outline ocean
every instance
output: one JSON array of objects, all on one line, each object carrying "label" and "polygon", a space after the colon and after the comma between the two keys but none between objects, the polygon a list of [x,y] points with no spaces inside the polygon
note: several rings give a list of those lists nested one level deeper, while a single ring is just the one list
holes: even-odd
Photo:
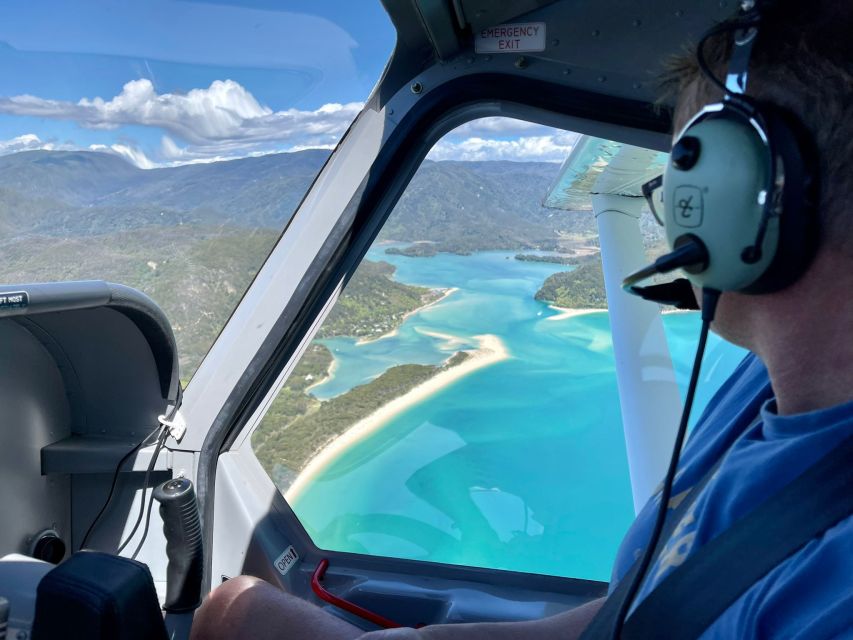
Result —
[{"label": "ocean", "polygon": [[[483,252],[468,256],[441,254],[426,259],[384,254],[384,247],[374,247],[367,257],[396,265],[395,278],[403,283],[459,289],[444,300],[407,318],[395,336],[361,344],[350,338],[325,339],[337,362],[332,378],[311,390],[320,399],[333,397],[376,377],[391,366],[407,363],[438,364],[460,349],[477,348],[473,335],[495,334],[504,342],[512,357],[476,371],[391,419],[384,427],[341,453],[295,498],[293,508],[319,548],[606,581],[619,543],[634,516],[607,312],[550,320],[557,312],[533,298],[547,276],[567,266],[514,260],[515,252]],[[683,392],[692,362],[699,325],[698,314],[664,315],[666,334]],[[711,336],[693,418],[745,353]]]}]

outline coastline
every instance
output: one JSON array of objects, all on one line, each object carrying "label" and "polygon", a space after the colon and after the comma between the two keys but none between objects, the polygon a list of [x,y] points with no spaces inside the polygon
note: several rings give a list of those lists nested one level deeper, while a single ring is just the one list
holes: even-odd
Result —
[{"label": "coastline", "polygon": [[337,360],[332,353],[332,360],[327,369],[326,375],[322,378],[314,382],[303,390],[303,393],[310,394],[310,391],[316,387],[320,386],[331,380],[334,376],[339,364]]},{"label": "coastline", "polygon": [[458,365],[440,372],[381,407],[365,418],[355,423],[343,433],[330,442],[313,457],[300,473],[285,493],[285,498],[289,501],[296,499],[321,474],[323,470],[345,451],[382,428],[393,418],[461,379],[480,369],[510,358],[510,354],[503,342],[498,336],[490,334],[474,336],[478,343],[478,349],[468,352],[469,357]]},{"label": "coastline", "polygon": [[608,310],[605,308],[600,309],[596,308],[592,309],[576,309],[560,307],[553,305],[548,305],[550,309],[557,311],[558,314],[545,318],[546,321],[556,321],[578,316],[587,315],[597,313],[607,312]]},{"label": "coastline", "polygon": [[[550,309],[558,312],[557,315],[547,317],[545,320],[550,321],[556,321],[578,316],[607,312],[607,308],[597,309],[576,309],[560,307],[555,305],[548,305]],[[661,315],[682,314],[695,313],[695,310],[690,310],[671,308],[661,308]]]},{"label": "coastline", "polygon": [[458,287],[453,287],[445,289],[440,297],[422,306],[405,313],[401,319],[398,327],[386,333],[374,338],[361,338],[356,341],[356,346],[360,346],[396,336],[399,332],[399,328],[409,317],[443,301],[449,296],[458,291]]}]

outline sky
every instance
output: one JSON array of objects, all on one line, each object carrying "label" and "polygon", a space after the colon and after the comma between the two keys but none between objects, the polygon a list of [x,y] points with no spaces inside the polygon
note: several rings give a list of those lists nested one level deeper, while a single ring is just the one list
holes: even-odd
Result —
[{"label": "sky", "polygon": [[[309,148],[332,148],[362,107],[394,48],[395,31],[379,0],[33,0],[5,0],[0,7],[0,155],[33,149],[88,150],[117,154],[142,168],[212,161]],[[436,160],[530,160],[560,162],[566,158],[576,135],[546,127],[504,118],[488,118],[465,124],[441,140],[428,156]]]}]

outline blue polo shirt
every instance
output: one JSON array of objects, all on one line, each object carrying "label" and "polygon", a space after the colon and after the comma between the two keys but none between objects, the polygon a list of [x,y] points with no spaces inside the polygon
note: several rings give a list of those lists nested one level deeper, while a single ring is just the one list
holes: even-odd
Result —
[{"label": "blue polo shirt", "polygon": [[[661,580],[698,549],[771,496],[819,460],[853,432],[853,402],[805,414],[778,416],[766,369],[757,357],[749,354],[719,390],[696,425],[683,452],[670,503],[672,510],[725,452],[722,464],[681,520],[647,574],[635,600],[635,607]],[[853,638],[853,517],[848,517],[794,554],[755,584],[706,630],[702,639],[766,638],[816,640],[832,638]],[[622,542],[612,573],[611,591],[644,550],[651,534],[660,499],[659,493],[644,506]]]}]

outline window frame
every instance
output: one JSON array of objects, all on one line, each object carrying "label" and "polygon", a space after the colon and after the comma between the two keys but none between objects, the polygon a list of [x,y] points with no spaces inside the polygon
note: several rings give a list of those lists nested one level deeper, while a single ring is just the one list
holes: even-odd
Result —
[{"label": "window frame", "polygon": [[[253,358],[250,369],[254,374],[235,389],[218,418],[207,434],[199,454],[198,483],[207,549],[211,547],[216,470],[219,456],[230,451],[240,452],[250,444],[251,431],[260,421],[263,412],[295,366],[343,288],[354,273],[430,149],[449,131],[471,120],[493,116],[503,116],[659,149],[668,143],[669,118],[640,101],[597,94],[531,78],[499,73],[483,73],[453,78],[423,96],[400,121],[385,140],[369,172],[312,263],[299,287],[305,293],[290,300],[279,318],[294,318],[285,326],[279,326]],[[314,544],[279,491],[269,508],[281,519],[278,527],[310,550],[334,561],[363,562],[418,574],[431,566],[462,579],[487,572],[491,583],[509,586],[521,584],[541,590],[574,593],[584,584],[583,592],[598,591],[602,584],[596,581],[384,557],[321,550]],[[208,550],[205,569],[206,585],[210,585],[211,554]],[[378,91],[364,109],[379,109]],[[337,146],[339,150],[345,145],[346,135]],[[515,100],[518,95],[526,97],[526,103]]]}]

